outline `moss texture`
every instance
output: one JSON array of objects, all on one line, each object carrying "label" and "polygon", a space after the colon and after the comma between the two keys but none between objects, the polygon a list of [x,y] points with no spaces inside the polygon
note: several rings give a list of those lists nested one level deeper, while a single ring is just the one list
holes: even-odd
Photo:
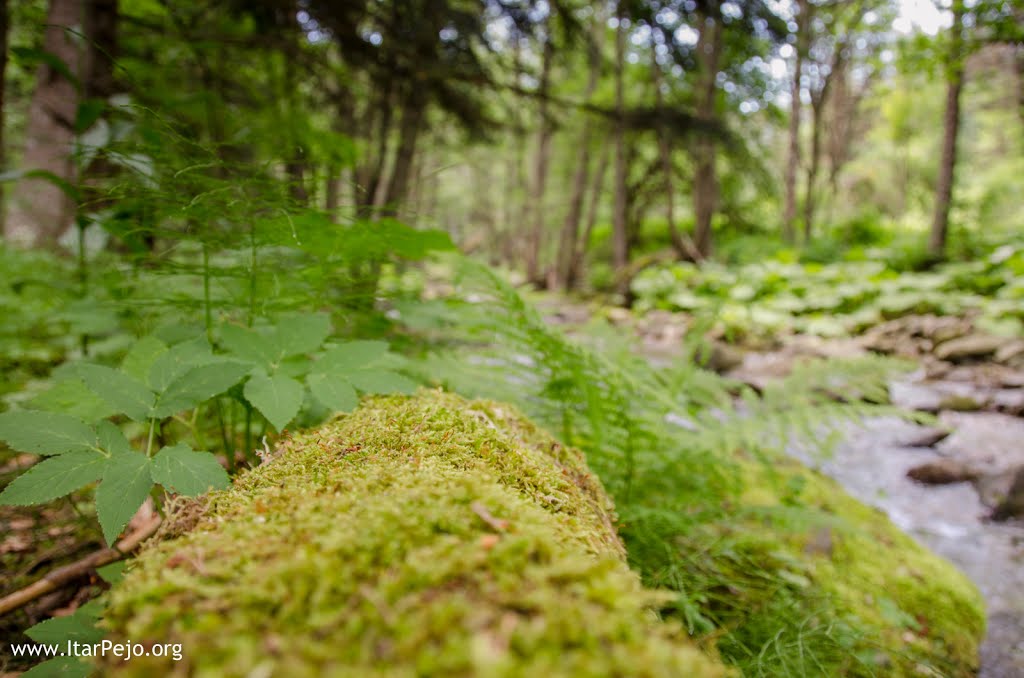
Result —
[{"label": "moss texture", "polygon": [[665,596],[645,589],[627,567],[609,499],[578,453],[560,446],[505,405],[467,400],[431,391],[412,398],[378,398],[366,402],[355,413],[283,443],[272,461],[239,477],[231,489],[211,495],[203,505],[179,506],[168,534],[181,533],[145,551],[112,594],[106,621],[111,637],[134,642],[182,642],[185,660],[176,664],[150,658],[108,664],[103,671],[120,675],[457,676],[722,676],[731,673],[716,658],[696,648],[679,626],[659,620],[653,611]]}]

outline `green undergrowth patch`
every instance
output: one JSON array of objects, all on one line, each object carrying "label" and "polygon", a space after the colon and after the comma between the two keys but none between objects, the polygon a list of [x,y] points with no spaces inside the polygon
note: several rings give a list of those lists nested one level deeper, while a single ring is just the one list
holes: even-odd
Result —
[{"label": "green undergrowth patch", "polygon": [[684,619],[693,632],[715,638],[723,656],[752,676],[973,676],[976,670],[978,642],[984,632],[984,612],[979,593],[964,575],[896,528],[882,513],[857,502],[831,480],[781,456],[769,468],[761,461],[740,461],[744,490],[714,506],[693,505],[694,494],[673,493],[665,479],[677,475],[665,469],[655,478],[642,474],[634,487],[635,501],[621,507],[624,537],[633,567],[644,574],[646,584],[678,591],[677,598],[662,612]]},{"label": "green undergrowth patch", "polygon": [[174,665],[151,657],[103,666],[106,672],[139,676],[170,669],[200,676],[271,674],[360,676],[465,675],[512,676],[724,676],[730,671],[691,642],[679,624],[660,621],[653,610],[666,601],[665,594],[644,589],[626,564],[610,501],[578,452],[558,444],[507,405],[469,401],[439,392],[424,392],[413,398],[374,398],[350,415],[283,442],[272,460],[240,476],[231,488],[172,511],[169,534],[181,533],[145,551],[112,594],[106,620],[111,636],[139,642],[181,642],[185,665]]}]

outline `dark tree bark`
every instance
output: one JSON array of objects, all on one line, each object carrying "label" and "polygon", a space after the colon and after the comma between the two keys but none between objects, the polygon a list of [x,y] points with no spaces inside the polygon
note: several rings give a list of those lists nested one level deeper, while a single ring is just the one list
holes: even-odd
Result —
[{"label": "dark tree bark", "polygon": [[957,142],[960,124],[960,98],[964,79],[963,58],[963,26],[964,4],[962,0],[955,0],[953,4],[953,22],[951,28],[950,51],[947,66],[947,92],[945,110],[941,162],[937,181],[934,213],[929,242],[929,251],[932,256],[938,258],[943,256],[947,239],[950,209],[952,201],[955,173]]},{"label": "dark tree bark", "polygon": [[804,58],[807,52],[810,27],[810,16],[811,6],[809,0],[798,0],[797,31],[794,62],[794,72],[791,87],[791,104],[788,135],[788,155],[785,176],[785,204],[783,218],[783,236],[788,242],[793,242],[796,234],[795,223],[797,212],[797,174],[801,155],[799,134],[800,136],[802,106],[801,97],[801,80]]},{"label": "dark tree bark", "polygon": [[822,151],[822,137],[825,108],[834,78],[843,66],[843,52],[845,45],[839,44],[834,53],[829,72],[825,76],[819,89],[811,95],[811,144],[806,179],[803,221],[804,221],[804,242],[809,243],[812,236],[816,205],[816,187]]},{"label": "dark tree bark", "polygon": [[580,281],[586,254],[596,222],[609,162],[610,150],[608,145],[603,145],[594,176],[583,234],[571,259],[571,265],[567,277],[567,286],[571,289],[577,286]]},{"label": "dark tree bark", "polygon": [[624,72],[626,31],[623,26],[625,19],[621,1],[618,8],[618,24],[616,30],[615,67],[615,111],[616,115],[614,135],[615,157],[615,171],[612,244],[613,244],[613,270],[615,278],[615,290],[628,303],[630,281],[627,276],[629,260],[629,244],[627,228],[627,163],[625,143],[624,97]]},{"label": "dark tree bark", "polygon": [[[10,20],[8,4],[7,0],[0,0],[0,172],[7,171],[6,163],[7,163],[5,128],[6,121],[5,100],[4,94],[6,85],[6,73]],[[5,232],[4,224],[6,216],[6,184],[0,181],[0,234]]]},{"label": "dark tree bark", "polygon": [[[712,221],[718,198],[718,185],[715,163],[716,146],[713,139],[708,134],[701,134],[695,145],[695,162],[693,195],[695,220],[694,244],[698,258],[706,258],[712,250]],[[702,121],[713,123],[716,118],[716,81],[722,49],[722,24],[718,15],[718,2],[709,3],[712,11],[708,16],[701,15],[702,19],[697,47],[700,69],[697,96],[697,115]]]},{"label": "dark tree bark", "polygon": [[554,51],[549,22],[547,29],[549,34],[545,36],[538,93],[539,97],[539,127],[537,135],[537,154],[535,158],[534,181],[531,198],[533,208],[531,228],[528,233],[528,249],[526,255],[526,275],[529,282],[539,286],[543,285],[541,253],[545,230],[546,207],[544,201],[546,192],[548,169],[551,151],[551,140],[553,129],[548,102],[550,86],[550,75]]},{"label": "dark tree bark", "polygon": [[421,95],[422,91],[417,83],[412,83],[404,105],[399,125],[399,136],[391,175],[383,201],[383,215],[397,217],[399,205],[407,196],[413,163],[424,118],[424,108],[426,104]]},{"label": "dark tree bark", "polygon": [[[591,140],[591,118],[585,115],[581,127],[572,191],[566,216],[561,232],[554,281],[557,288],[565,290],[570,288],[570,272],[578,267],[573,260],[579,250],[578,244],[580,223],[583,215],[583,206],[590,168]],[[589,50],[589,70],[584,99],[588,103],[595,92],[600,74],[601,56],[598,37],[605,27],[601,24],[600,30],[593,31],[593,41]]]},{"label": "dark tree bark", "polygon": [[[71,186],[75,181],[72,153],[75,120],[79,97],[75,84],[50,65],[43,63],[37,69],[36,84],[30,106],[22,168],[27,172],[39,172],[48,178],[36,176],[22,179],[16,183],[12,192],[4,233],[6,241],[20,245],[55,247],[58,240],[72,222],[76,205],[60,184]],[[82,55],[76,39],[67,29],[83,25],[84,6],[82,0],[50,0],[44,39],[44,49],[61,60],[77,78],[82,76]]]}]

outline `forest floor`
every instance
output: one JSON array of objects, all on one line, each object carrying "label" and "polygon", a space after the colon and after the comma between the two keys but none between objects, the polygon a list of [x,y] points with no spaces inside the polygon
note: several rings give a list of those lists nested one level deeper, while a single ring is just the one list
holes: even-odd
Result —
[{"label": "forest floor", "polygon": [[[707,363],[715,370],[758,389],[789,374],[801,360],[854,357],[871,351],[912,360],[915,370],[894,377],[889,386],[892,405],[935,416],[934,425],[924,426],[888,416],[841,426],[839,439],[827,457],[796,442],[789,444],[790,453],[839,481],[855,497],[884,511],[894,523],[965,572],[984,594],[988,609],[988,633],[982,649],[981,678],[1000,678],[1024,673],[1024,521],[994,522],[989,516],[1009,491],[1016,469],[1024,465],[1024,342],[994,337],[977,330],[968,317],[906,316],[875,326],[857,338],[831,339],[796,334],[780,337],[772,346],[743,347],[713,337]],[[574,335],[584,336],[590,323],[600,317],[633,334],[636,350],[657,366],[683,357],[683,338],[693,321],[687,314],[653,311],[639,316],[620,309],[606,309],[549,296],[537,300],[547,321]]]}]

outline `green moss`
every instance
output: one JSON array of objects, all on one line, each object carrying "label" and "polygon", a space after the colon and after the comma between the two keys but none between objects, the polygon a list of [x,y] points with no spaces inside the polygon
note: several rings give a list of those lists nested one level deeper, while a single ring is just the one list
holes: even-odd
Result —
[{"label": "green moss", "polygon": [[[186,659],[172,669],[202,676],[263,675],[411,676],[415,675],[560,676],[723,676],[730,671],[696,647],[678,625],[660,621],[652,610],[665,596],[644,589],[625,563],[610,501],[577,452],[562,447],[505,405],[468,401],[436,391],[411,398],[377,398],[340,420],[284,442],[273,461],[239,477],[231,489],[211,496],[205,506],[178,509],[171,532],[185,532],[144,552],[112,594],[106,621],[113,637],[138,642],[181,642]],[[109,673],[150,675],[173,668],[148,657],[107,665]]]},{"label": "green moss", "polygon": [[695,632],[716,636],[722,657],[740,667],[746,675],[781,676],[975,676],[979,644],[985,629],[982,597],[963,574],[896,528],[883,514],[851,498],[835,482],[787,458],[777,458],[770,465],[741,459],[737,471],[743,478],[743,491],[721,505],[695,505],[689,500],[649,491],[656,483],[641,476],[634,494],[644,496],[634,505],[621,505],[630,560],[649,585],[674,589],[678,594],[668,611],[682,618]]}]

